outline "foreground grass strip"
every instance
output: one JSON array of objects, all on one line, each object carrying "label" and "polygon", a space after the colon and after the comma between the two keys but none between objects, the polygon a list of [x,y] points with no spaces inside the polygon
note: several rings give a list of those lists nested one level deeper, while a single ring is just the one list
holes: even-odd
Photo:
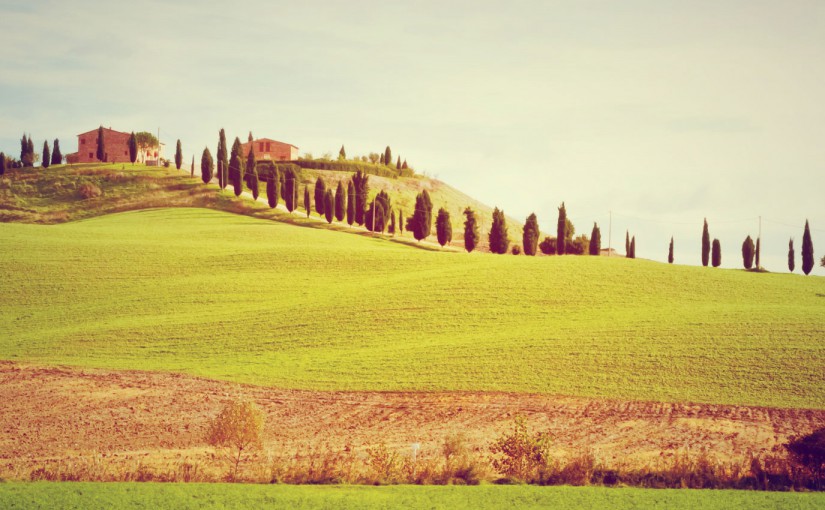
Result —
[{"label": "foreground grass strip", "polygon": [[825,493],[783,493],[736,491],[631,489],[627,488],[505,486],[460,487],[404,486],[374,487],[350,486],[298,486],[268,485],[194,484],[35,482],[31,483],[0,483],[0,507],[7,509],[74,509],[143,508],[169,509],[252,508],[290,508],[294,509],[349,508],[378,509],[401,508],[453,509],[542,508],[588,509],[595,508],[629,509],[648,508],[730,509],[770,508],[816,509],[825,506]]},{"label": "foreground grass strip", "polygon": [[786,274],[760,274],[603,257],[522,257],[422,251],[373,238],[294,226],[203,209],[159,209],[111,215],[58,225],[0,224],[0,355],[1,359],[47,364],[184,372],[205,377],[288,388],[331,390],[477,390],[531,392],[660,401],[681,401],[825,409],[822,369],[825,364],[825,279]]}]

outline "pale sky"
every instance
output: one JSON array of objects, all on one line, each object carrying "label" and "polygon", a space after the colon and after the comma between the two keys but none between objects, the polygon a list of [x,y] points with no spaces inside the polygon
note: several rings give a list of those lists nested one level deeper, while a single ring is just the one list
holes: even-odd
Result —
[{"label": "pale sky", "polygon": [[103,125],[124,131],[159,131],[168,147],[180,137],[185,153],[199,155],[207,144],[214,153],[221,126],[231,139],[249,132],[291,143],[317,156],[346,145],[348,155],[382,151],[387,144],[420,171],[440,179],[519,220],[536,211],[543,231],[554,231],[558,205],[563,201],[579,232],[589,232],[596,220],[607,244],[609,211],[613,211],[613,245],[623,251],[625,229],[637,236],[637,257],[665,260],[670,235],[675,237],[677,263],[699,264],[702,218],[708,217],[711,235],[722,242],[724,267],[741,267],[740,245],[747,234],[756,237],[762,215],[763,265],[775,272],[787,271],[787,243],[792,236],[799,256],[805,218],[810,219],[819,275],[825,275],[818,262],[825,250],[825,1],[709,1],[311,2],[120,2],[3,0],[0,15],[0,149],[18,157],[21,133],[31,133],[39,153],[44,139],[60,138],[64,154],[77,150],[76,134]]}]

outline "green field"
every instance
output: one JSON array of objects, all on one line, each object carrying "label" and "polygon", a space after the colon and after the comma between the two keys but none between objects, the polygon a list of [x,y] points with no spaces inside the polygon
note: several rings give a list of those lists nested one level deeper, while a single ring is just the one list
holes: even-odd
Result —
[{"label": "green field", "polygon": [[33,483],[0,483],[0,507],[7,509],[75,509],[142,508],[173,509],[250,508],[287,508],[298,509],[343,508],[383,509],[398,508],[455,509],[546,508],[585,509],[599,508],[622,509],[655,508],[713,509],[790,508],[799,510],[821,508],[825,505],[825,493],[792,493],[698,490],[617,489],[589,487],[484,486],[478,487],[443,486],[391,486],[387,487],[194,484],[114,483],[69,483],[37,482]]},{"label": "green field", "polygon": [[0,224],[0,289],[5,303],[0,308],[0,359],[47,364],[186,372],[206,377],[290,388],[381,390],[493,390],[639,399],[825,408],[825,279],[668,265],[640,260],[597,257],[521,257],[424,251],[370,237],[295,226],[204,209],[160,209],[118,214],[57,225]]}]

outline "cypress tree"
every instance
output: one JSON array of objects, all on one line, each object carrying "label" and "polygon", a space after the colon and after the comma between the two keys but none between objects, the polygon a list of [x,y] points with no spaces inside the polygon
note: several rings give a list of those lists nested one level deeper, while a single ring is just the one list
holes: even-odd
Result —
[{"label": "cypress tree", "polygon": [[594,226],[592,230],[591,235],[589,246],[589,255],[594,256],[600,256],[601,246],[600,230],[596,222],[594,222]]},{"label": "cypress tree", "polygon": [[350,180],[347,185],[346,204],[346,221],[348,225],[352,226],[355,219],[355,189],[352,180]]},{"label": "cypress tree", "polygon": [[491,229],[488,236],[490,251],[497,254],[504,254],[508,252],[509,242],[506,223],[503,211],[501,211],[496,207],[493,212]]},{"label": "cypress tree", "polygon": [[42,155],[41,163],[44,168],[48,168],[51,162],[51,155],[47,141],[44,141]]},{"label": "cypress tree", "polygon": [[240,152],[240,142],[238,137],[235,138],[231,152],[229,167],[229,176],[235,196],[239,196],[242,192],[242,185],[243,167]]},{"label": "cypress tree", "polygon": [[384,153],[384,164],[388,166],[392,164],[392,154],[391,150],[389,146],[387,146]]},{"label": "cypress tree", "polygon": [[795,268],[795,254],[793,242],[793,238],[789,239],[788,262],[788,268],[790,272],[793,272]]},{"label": "cypress tree", "polygon": [[325,207],[325,200],[324,200],[326,189],[325,183],[322,177],[319,176],[316,181],[314,191],[315,208],[319,216],[323,216],[325,212],[324,205]]},{"label": "cypress tree", "polygon": [[559,208],[559,212],[557,226],[557,241],[556,246],[558,256],[559,255],[565,254],[566,250],[567,226],[567,221],[565,204],[563,202]]},{"label": "cypress tree", "polygon": [[283,196],[287,210],[291,213],[294,211],[297,205],[298,192],[297,190],[298,186],[297,177],[293,169],[289,168],[283,173],[284,177]]},{"label": "cypress tree", "polygon": [[401,161],[400,156],[399,154],[396,164],[396,170],[401,170]]},{"label": "cypress tree", "polygon": [[[252,191],[253,187],[252,181],[254,173],[255,187],[257,190],[257,166],[253,143],[249,143],[249,151],[247,155],[245,179],[247,185]],[[253,194],[257,200],[258,191],[253,191]]]},{"label": "cypress tree", "polygon": [[253,196],[253,199],[257,201],[259,194],[259,178],[257,170],[257,165],[255,160],[253,158],[251,169],[247,168],[248,173],[247,184],[251,191]]},{"label": "cypress tree", "polygon": [[365,213],[365,225],[368,230],[375,232],[383,232],[388,224],[388,217],[392,209],[390,196],[383,190],[375,196],[369,208]]},{"label": "cypress tree", "polygon": [[27,166],[32,166],[27,164],[28,154],[28,139],[25,132],[21,139],[21,143],[20,160],[24,167]]},{"label": "cypress tree", "polygon": [[[128,142],[129,154],[131,163],[134,164],[137,158],[138,149],[137,144],[137,138],[133,130],[130,135]],[[57,142],[57,140],[54,141]]]},{"label": "cypress tree", "polygon": [[369,176],[364,172],[359,170],[353,175],[352,180],[354,188],[355,222],[359,225],[363,225],[365,221],[364,217],[367,206],[367,200],[369,192]]},{"label": "cypress tree", "polygon": [[207,146],[204,150],[202,154],[201,165],[201,175],[202,181],[206,184],[210,182],[213,178],[214,164],[212,156]]},{"label": "cypress tree", "polygon": [[390,211],[389,215],[390,219],[390,223],[388,229],[388,233],[389,233],[394,236],[396,232],[396,217],[394,213],[394,211]]},{"label": "cypress tree", "polygon": [[404,229],[404,220],[403,211],[399,209],[398,220],[398,228],[399,234],[403,235]]},{"label": "cypress tree", "polygon": [[465,248],[468,253],[472,252],[478,244],[480,236],[475,213],[470,207],[466,207],[463,213],[465,215],[464,230],[464,242]]},{"label": "cypress tree", "polygon": [[6,170],[6,157],[4,153],[0,151],[0,176],[4,175],[4,174]]},{"label": "cypress tree", "polygon": [[310,194],[308,187],[308,185],[307,184],[304,188],[304,206],[307,218],[309,218],[312,210]]},{"label": "cypress tree", "polygon": [[721,264],[721,245],[719,239],[714,239],[712,243],[712,267],[719,267]]},{"label": "cypress tree", "polygon": [[342,145],[340,151],[339,149],[339,154],[338,159],[341,160],[346,160],[346,152],[344,146],[345,145]]},{"label": "cypress tree", "polygon": [[34,163],[34,151],[33,140],[30,134],[27,140],[27,147],[28,167],[32,167]]},{"label": "cypress tree", "polygon": [[539,234],[540,234],[539,227],[535,213],[531,213],[526,219],[523,229],[523,247],[525,255],[535,256],[537,250]]},{"label": "cypress tree", "polygon": [[217,170],[220,189],[225,189],[228,184],[228,160],[226,142],[225,131],[222,127],[219,133],[219,142],[216,155],[217,159]]},{"label": "cypress tree", "polygon": [[760,261],[761,249],[761,238],[758,237],[756,242],[755,253],[755,265],[756,269],[760,269],[761,267]]},{"label": "cypress tree", "polygon": [[58,139],[55,139],[54,142],[51,161],[51,165],[58,165],[62,163],[63,157],[60,148]]},{"label": "cypress tree", "polygon": [[705,217],[703,228],[702,237],[702,250],[701,255],[702,265],[707,268],[708,265],[711,246],[710,247],[711,243],[709,235],[708,224]]},{"label": "cypress tree", "polygon": [[674,241],[673,237],[671,237],[668,254],[668,262],[669,264],[673,264],[674,260]]},{"label": "cypress tree", "polygon": [[335,196],[335,216],[336,220],[340,222],[344,220],[346,213],[346,208],[347,196],[342,181],[339,181],[336,189]]},{"label": "cypress tree", "polygon": [[630,256],[631,260],[636,258],[635,250],[636,248],[635,235],[631,238],[630,249]]},{"label": "cypress tree", "polygon": [[412,231],[415,239],[421,241],[430,235],[432,227],[432,203],[428,191],[425,189],[416,196],[415,210],[411,218],[408,220],[407,229]]},{"label": "cypress tree", "polygon": [[384,154],[382,153],[380,154],[379,163],[383,165],[385,163],[384,158]]},{"label": "cypress tree", "polygon": [[106,157],[106,152],[104,134],[104,130],[101,124],[98,131],[97,145],[96,158],[101,162],[105,161]]},{"label": "cypress tree", "polygon": [[176,143],[175,160],[176,169],[179,171],[182,165],[182,149],[180,140],[178,139]]},{"label": "cypress tree", "polygon": [[626,258],[631,258],[629,257],[630,253],[630,240],[629,231],[626,230],[626,234],[625,247]]},{"label": "cypress tree", "polygon": [[437,213],[436,224],[437,240],[442,247],[446,244],[451,242],[452,238],[452,228],[449,213],[442,206]]},{"label": "cypress tree", "polygon": [[753,266],[755,251],[754,243],[751,237],[748,235],[744,241],[742,245],[742,249],[743,265],[746,269],[750,270]]},{"label": "cypress tree", "polygon": [[326,190],[324,194],[324,214],[327,221],[330,225],[332,223],[334,216],[334,210],[335,206],[334,202],[334,198],[332,190]]},{"label": "cypress tree", "polygon": [[192,157],[190,169],[190,176],[193,177],[194,177],[194,154]]},{"label": "cypress tree", "polygon": [[814,250],[811,237],[808,220],[806,220],[803,236],[801,252],[802,262],[802,270],[806,276],[809,274],[813,268],[814,264]]},{"label": "cypress tree", "polygon": [[402,164],[402,169],[408,169],[408,165],[406,159],[405,159]]}]

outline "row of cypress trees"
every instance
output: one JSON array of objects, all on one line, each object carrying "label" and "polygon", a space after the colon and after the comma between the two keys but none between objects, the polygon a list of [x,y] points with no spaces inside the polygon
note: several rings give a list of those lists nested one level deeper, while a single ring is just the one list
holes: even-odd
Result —
[{"label": "row of cypress trees", "polygon": [[[21,140],[20,160],[12,162],[11,166],[16,167],[33,167],[35,159],[34,146],[31,136],[24,133]],[[41,164],[45,169],[52,165],[62,164],[63,156],[60,149],[59,139],[53,140],[53,150],[49,148],[48,140],[44,141],[41,156]],[[4,173],[7,165],[5,153],[2,156],[2,168],[0,168],[0,176]]]}]

